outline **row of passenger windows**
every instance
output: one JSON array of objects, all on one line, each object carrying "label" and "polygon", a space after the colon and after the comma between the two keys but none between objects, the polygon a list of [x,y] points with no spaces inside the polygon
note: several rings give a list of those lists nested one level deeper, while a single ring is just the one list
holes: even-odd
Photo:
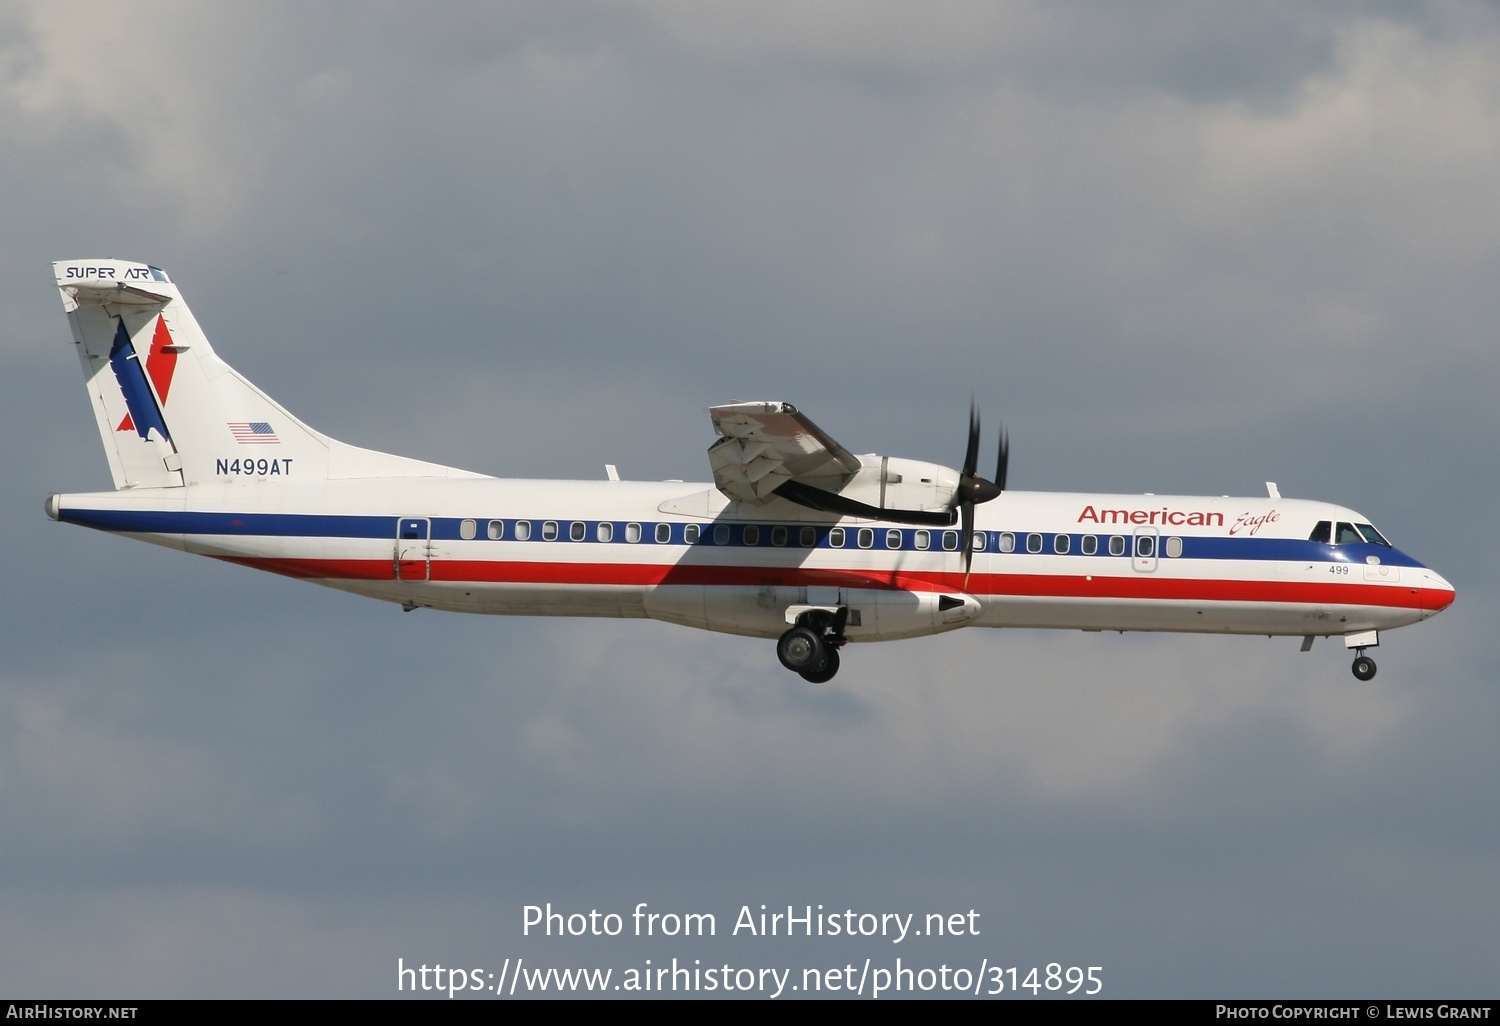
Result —
[{"label": "row of passenger windows", "polygon": [[[905,548],[906,531],[899,529],[831,528],[743,525],[716,524],[711,531],[712,544],[727,545],[736,540],[743,546],[760,546],[767,539],[772,546],[817,547],[821,533],[830,548],[844,548],[852,544],[862,549],[875,549],[878,534],[885,549]],[[538,527],[530,520],[509,521],[509,537],[523,542],[528,540],[557,541],[565,531],[569,540],[576,542],[590,540],[590,521],[542,521]],[[1015,553],[1019,542],[1027,553],[1069,554],[1072,543],[1070,535],[1000,532],[994,538],[994,548],[1001,553]],[[961,533],[952,529],[935,533],[921,528],[911,532],[911,546],[920,551],[940,546],[943,551],[957,551]],[[611,542],[616,539],[616,524],[606,521],[592,524],[593,541]],[[1156,536],[1140,535],[1135,538],[1135,555],[1148,558],[1156,555]],[[646,534],[640,522],[622,524],[621,539],[630,544],[643,542]],[[672,524],[658,522],[650,536],[658,545],[674,542]],[[682,525],[680,542],[691,546],[700,542],[702,527],[693,523]],[[1100,548],[1100,536],[1084,535],[1078,540],[1081,555],[1098,555]],[[1108,536],[1107,551],[1110,556],[1124,556],[1129,548],[1126,536]],[[507,538],[507,520],[490,520],[486,528],[486,537],[496,540]],[[1164,555],[1175,558],[1182,554],[1183,540],[1176,536],[1165,538]],[[478,536],[478,521],[467,519],[460,522],[460,538],[470,541]],[[990,544],[991,532],[976,531],[973,537],[974,551],[984,551]]]},{"label": "row of passenger windows", "polygon": [[[561,530],[559,521],[542,521],[538,534],[532,521],[519,520],[511,522],[509,537],[521,541],[531,540],[534,536],[544,541],[557,541]],[[567,534],[570,541],[581,542],[589,539],[589,523],[582,521],[567,522]],[[594,525],[594,541],[610,542],[615,540],[615,523],[599,522]],[[634,522],[623,525],[623,540],[632,544],[642,542],[644,535],[642,525]],[[507,538],[506,520],[492,520],[487,523],[486,535],[491,541]],[[672,542],[672,524],[657,523],[654,532],[654,541],[664,545]],[[476,520],[466,519],[460,522],[460,537],[465,540],[477,538],[478,526]],[[686,544],[695,544],[699,540],[701,528],[696,523],[683,526],[682,542]]]}]

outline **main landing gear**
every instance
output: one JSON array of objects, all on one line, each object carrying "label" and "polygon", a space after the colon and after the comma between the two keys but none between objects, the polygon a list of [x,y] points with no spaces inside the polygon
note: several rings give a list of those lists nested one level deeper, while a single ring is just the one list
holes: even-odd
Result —
[{"label": "main landing gear", "polygon": [[1373,658],[1363,654],[1363,650],[1359,649],[1352,664],[1352,672],[1356,679],[1363,682],[1373,679],[1377,671],[1377,667]]},{"label": "main landing gear", "polygon": [[819,610],[799,617],[797,624],[783,634],[777,643],[777,655],[783,666],[796,673],[810,683],[819,684],[828,682],[837,674],[840,665],[839,648],[846,643],[842,633],[846,610],[841,608],[836,614]]}]

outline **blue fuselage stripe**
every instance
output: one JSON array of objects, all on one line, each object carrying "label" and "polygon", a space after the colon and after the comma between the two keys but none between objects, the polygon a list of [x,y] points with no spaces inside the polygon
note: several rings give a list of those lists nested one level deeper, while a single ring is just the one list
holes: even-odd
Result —
[{"label": "blue fuselage stripe", "polygon": [[[518,541],[516,524],[530,524],[528,543],[599,544],[600,524],[611,525],[611,544],[686,544],[685,529],[694,525],[701,532],[693,544],[700,547],[837,548],[859,551],[951,551],[943,543],[944,530],[930,530],[923,550],[917,549],[918,528],[874,527],[871,546],[859,546],[860,526],[843,527],[843,545],[834,545],[833,528],[818,524],[813,546],[799,545],[802,524],[785,525],[736,523],[727,525],[586,520],[430,517],[430,539],[488,545]],[[62,509],[60,520],[105,531],[138,534],[372,539],[395,540],[400,516]],[[1159,554],[1162,563],[1181,559],[1327,563],[1332,562],[1363,563],[1372,555],[1383,565],[1417,567],[1424,565],[1394,548],[1367,544],[1337,545],[1300,539],[1184,537],[1180,558]],[[1131,558],[1133,535],[1115,535],[1127,540],[1124,555],[1109,555],[1109,534],[1068,535],[1067,553],[1056,553],[1058,532],[1014,532],[1015,551],[999,553],[1000,531],[981,531],[982,553],[1019,557],[1039,555],[1067,558]],[[1027,546],[1028,533],[1041,535],[1042,551],[1032,552]],[[627,542],[627,524],[639,524],[639,543]],[[773,545],[773,527],[785,527],[785,545]],[[1087,554],[1082,551],[1085,537],[1097,538],[1097,551]],[[572,524],[584,524],[583,539],[571,540]],[[728,526],[728,539],[718,542],[715,527]],[[669,541],[657,542],[658,526],[666,526]],[[546,538],[543,526],[556,524],[555,537]],[[900,533],[897,546],[887,544],[891,530]],[[489,537],[490,524],[499,524],[499,539]],[[747,540],[746,527],[752,528],[753,541]]]}]

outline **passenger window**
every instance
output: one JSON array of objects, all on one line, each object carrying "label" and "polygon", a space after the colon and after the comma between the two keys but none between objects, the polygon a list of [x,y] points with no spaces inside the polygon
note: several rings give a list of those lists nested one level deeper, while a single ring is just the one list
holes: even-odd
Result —
[{"label": "passenger window", "polygon": [[987,533],[983,531],[974,531],[972,538],[972,547],[974,551],[983,551],[987,543]]},{"label": "passenger window", "polygon": [[758,526],[750,525],[743,528],[743,541],[746,546],[755,546],[759,544],[759,538],[760,532]]},{"label": "passenger window", "polygon": [[600,522],[596,528],[596,539],[600,542],[608,542],[612,541],[613,533],[613,525],[608,522]]},{"label": "passenger window", "polygon": [[465,519],[461,522],[460,529],[460,537],[465,540],[470,540],[476,537],[477,529],[477,525],[475,520],[471,519]]},{"label": "passenger window", "polygon": [[532,529],[532,525],[530,521],[521,520],[516,522],[515,529],[515,536],[517,540],[526,541],[531,537]]},{"label": "passenger window", "polygon": [[666,544],[671,542],[672,538],[672,533],[670,524],[664,523],[658,523],[655,528],[655,541],[659,544]]},{"label": "passenger window", "polygon": [[1054,539],[1054,551],[1058,554],[1064,554],[1068,553],[1070,546],[1070,539],[1068,535],[1062,534],[1057,534]]},{"label": "passenger window", "polygon": [[773,546],[786,546],[788,538],[788,529],[783,526],[776,526],[772,528],[771,537],[771,542]]},{"label": "passenger window", "polygon": [[1331,534],[1332,522],[1328,521],[1319,521],[1309,536],[1309,541],[1321,543],[1329,543],[1331,540]]},{"label": "passenger window", "polygon": [[857,539],[859,548],[868,549],[873,546],[873,530],[868,528],[863,528],[858,531]]},{"label": "passenger window", "polygon": [[586,538],[587,532],[587,526],[585,522],[575,521],[570,524],[570,529],[569,533],[571,541],[578,542],[582,541]]},{"label": "passenger window", "polygon": [[1098,549],[1098,541],[1097,536],[1087,535],[1082,538],[1081,545],[1081,553],[1085,555],[1091,556],[1096,554]]},{"label": "passenger window", "polygon": [[1012,553],[1015,549],[1015,535],[1011,532],[1002,532],[999,537],[999,551],[1003,553]]},{"label": "passenger window", "polygon": [[1171,558],[1177,558],[1182,555],[1183,547],[1183,538],[1174,536],[1167,539],[1165,547],[1165,555]]},{"label": "passenger window", "polygon": [[834,548],[842,548],[845,544],[845,530],[840,527],[835,527],[830,530],[828,537],[830,546]]},{"label": "passenger window", "polygon": [[1121,536],[1111,536],[1109,542],[1109,554],[1113,556],[1121,556],[1125,554],[1125,539]]},{"label": "passenger window", "polygon": [[689,524],[684,527],[684,542],[689,545],[696,544],[700,536],[700,526],[696,524]]},{"label": "passenger window", "polygon": [[919,530],[915,532],[914,539],[915,548],[919,550],[928,550],[930,547],[930,532],[923,530]]},{"label": "passenger window", "polygon": [[1154,555],[1155,549],[1155,537],[1151,535],[1139,535],[1136,539],[1136,556],[1144,558],[1148,558]]},{"label": "passenger window", "polygon": [[902,532],[898,529],[889,529],[886,533],[886,547],[889,549],[897,549],[901,548],[902,536]]},{"label": "passenger window", "polygon": [[803,547],[812,548],[816,543],[817,533],[815,528],[808,526],[800,528],[799,535],[799,544]]},{"label": "passenger window", "polygon": [[943,549],[947,551],[956,551],[958,548],[958,536],[956,531],[944,531],[942,538]]},{"label": "passenger window", "polygon": [[559,531],[557,521],[546,521],[543,525],[542,537],[544,541],[555,541],[558,537]]},{"label": "passenger window", "polygon": [[639,543],[642,536],[642,526],[638,523],[628,523],[626,526],[625,536],[628,543]]},{"label": "passenger window", "polygon": [[1042,550],[1042,536],[1039,534],[1027,534],[1026,545],[1028,553],[1040,553]]},{"label": "passenger window", "polygon": [[492,540],[498,540],[504,537],[504,522],[500,520],[491,520],[488,524],[488,538]]},{"label": "passenger window", "polygon": [[723,524],[715,525],[713,537],[714,544],[719,545],[725,545],[729,543],[730,537],[730,530],[728,526]]}]

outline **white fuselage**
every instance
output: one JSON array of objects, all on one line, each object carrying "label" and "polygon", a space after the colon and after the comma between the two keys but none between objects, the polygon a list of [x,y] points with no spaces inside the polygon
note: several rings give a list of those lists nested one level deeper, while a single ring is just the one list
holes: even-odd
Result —
[{"label": "white fuselage", "polygon": [[966,583],[957,531],[837,517],[780,501],[753,506],[730,501],[708,483],[474,479],[258,480],[53,497],[48,512],[63,519],[413,607],[493,614],[646,617],[722,632],[774,638],[787,629],[789,608],[847,606],[849,642],[911,637],[967,626],[1243,633],[1322,636],[1392,628],[1427,618],[1451,603],[1454,590],[1441,577],[1392,547],[1308,540],[1317,522],[1365,522],[1345,508],[1309,500],[1008,492],[979,508],[972,570]]},{"label": "white fuselage", "polygon": [[788,402],[733,402],[708,409],[718,439],[706,450],[714,483],[508,480],[342,443],[300,421],[218,356],[170,277],[159,267],[121,259],[58,260],[52,268],[116,491],[50,497],[47,512],[63,520],[399,603],[403,606],[513,615],[647,617],[709,630],[777,639],[778,660],[813,684],[833,678],[844,643],[907,638],[969,626],[1252,633],[1343,637],[1360,680],[1373,676],[1378,631],[1425,619],[1454,600],[1448,582],[1390,545],[1353,510],[1304,500],[1261,499],[1026,493],[1005,490],[1008,449],[1002,439],[993,482],[977,475],[980,421],[972,409],[963,469],[848,450]]}]

